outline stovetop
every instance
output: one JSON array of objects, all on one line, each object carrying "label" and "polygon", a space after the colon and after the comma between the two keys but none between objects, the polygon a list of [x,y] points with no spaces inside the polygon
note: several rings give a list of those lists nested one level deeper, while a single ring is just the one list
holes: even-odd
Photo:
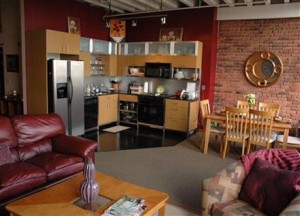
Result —
[{"label": "stovetop", "polygon": [[151,97],[166,98],[175,98],[175,95],[169,94],[164,94],[150,93],[144,93],[137,96],[141,97],[145,96],[146,97]]}]

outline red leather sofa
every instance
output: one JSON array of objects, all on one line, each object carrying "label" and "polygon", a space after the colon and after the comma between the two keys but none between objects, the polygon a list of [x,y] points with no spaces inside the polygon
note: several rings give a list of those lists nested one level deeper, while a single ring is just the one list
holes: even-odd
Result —
[{"label": "red leather sofa", "polygon": [[16,116],[11,118],[0,116],[0,203],[1,207],[11,201],[27,195],[30,193],[37,191],[63,180],[83,170],[86,157],[92,157],[94,160],[94,153],[98,144],[94,141],[79,137],[65,135],[65,127],[60,117],[56,114],[43,114],[41,115],[24,115]]}]

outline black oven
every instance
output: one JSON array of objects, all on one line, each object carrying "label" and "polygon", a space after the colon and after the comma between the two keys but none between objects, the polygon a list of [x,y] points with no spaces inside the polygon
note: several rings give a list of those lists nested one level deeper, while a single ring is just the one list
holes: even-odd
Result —
[{"label": "black oven", "polygon": [[162,126],[164,125],[164,98],[159,96],[141,95],[139,95],[138,100],[138,122]]}]

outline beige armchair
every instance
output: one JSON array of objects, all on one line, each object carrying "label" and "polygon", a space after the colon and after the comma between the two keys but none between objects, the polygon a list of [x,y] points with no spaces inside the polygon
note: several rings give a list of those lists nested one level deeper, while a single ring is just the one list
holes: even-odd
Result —
[{"label": "beige armchair", "polygon": [[[241,161],[239,161],[231,164],[226,168],[222,170],[213,176],[207,179],[203,180],[202,185],[202,216],[211,215],[215,215],[219,216],[226,215],[253,215],[257,216],[261,215],[265,215],[247,203],[238,199],[238,196],[241,189],[242,184],[246,178],[244,167]],[[284,210],[280,215],[284,216],[293,215],[300,215],[300,192],[298,194],[292,201]]]}]

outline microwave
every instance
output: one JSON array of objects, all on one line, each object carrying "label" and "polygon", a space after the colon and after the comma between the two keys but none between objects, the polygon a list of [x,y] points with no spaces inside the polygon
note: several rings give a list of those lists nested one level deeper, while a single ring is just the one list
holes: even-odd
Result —
[{"label": "microwave", "polygon": [[168,79],[173,78],[173,74],[172,67],[171,63],[152,63],[148,62],[146,63],[145,64],[145,77],[158,78],[164,78]]}]

